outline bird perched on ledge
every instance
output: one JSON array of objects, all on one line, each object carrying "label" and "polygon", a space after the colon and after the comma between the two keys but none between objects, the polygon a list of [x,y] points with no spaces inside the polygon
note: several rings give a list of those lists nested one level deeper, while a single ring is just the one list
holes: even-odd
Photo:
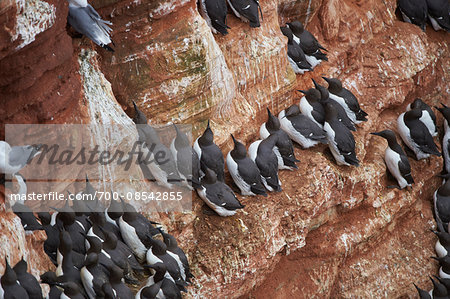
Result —
[{"label": "bird perched on ledge", "polygon": [[308,30],[304,29],[303,24],[299,21],[294,21],[286,24],[292,31],[294,40],[301,48],[304,52],[307,60],[311,65],[313,69],[323,61],[328,61],[327,55],[320,50],[327,51]]},{"label": "bird perched on ledge", "polygon": [[260,26],[259,14],[261,14],[261,19],[263,19],[262,11],[258,0],[227,0],[234,14],[244,22],[249,22],[250,26],[254,28]]},{"label": "bird perched on ledge", "polygon": [[291,66],[296,74],[304,74],[305,71],[312,71],[312,66],[307,60],[305,54],[299,45],[294,41],[293,37],[293,33],[289,27],[280,27],[283,34],[288,38],[287,51],[288,60]]},{"label": "bird perched on ledge", "polygon": [[205,171],[205,175],[201,181],[201,188],[197,188],[197,193],[204,202],[219,215],[223,217],[235,215],[238,209],[243,209],[245,206],[241,204],[237,197],[235,195],[231,188],[224,183],[217,179],[217,174],[212,170],[206,167]]},{"label": "bird perched on ledge", "polygon": [[348,116],[353,123],[358,124],[368,119],[365,117],[369,115],[361,109],[357,99],[353,93],[347,89],[342,87],[342,83],[339,79],[335,78],[331,78],[321,77],[329,84],[328,89],[330,98],[338,102],[345,110]]},{"label": "bird perched on ledge", "polygon": [[100,16],[90,4],[88,4],[86,0],[68,0],[69,6],[68,22],[77,32],[82,34],[86,36],[93,41],[93,42],[109,51],[114,52],[114,50],[107,44],[113,43],[110,37],[110,33],[113,30],[107,25],[112,25],[112,23],[108,21],[103,20]]},{"label": "bird perched on ledge", "polygon": [[414,181],[411,175],[411,168],[407,157],[405,153],[401,147],[397,142],[396,137],[394,132],[390,130],[384,130],[380,132],[370,133],[384,138],[388,141],[388,146],[385,152],[385,162],[389,171],[396,179],[399,185],[400,189],[402,189],[414,183]]},{"label": "bird perched on ledge", "polygon": [[428,14],[427,11],[427,2],[424,0],[398,0],[398,7],[402,15],[404,21],[419,26],[424,32],[426,28],[426,22]]},{"label": "bird perched on ledge", "polygon": [[227,30],[231,28],[225,24],[227,24],[227,6],[225,0],[200,0],[200,8],[201,8],[200,12],[202,16],[206,21],[212,32],[216,35],[219,31],[223,35],[229,34]]},{"label": "bird perched on ledge", "polygon": [[441,156],[433,139],[427,127],[421,120],[424,113],[421,109],[416,108],[401,114],[397,120],[398,130],[401,137],[407,146],[415,153],[417,160],[428,158],[431,155]]}]

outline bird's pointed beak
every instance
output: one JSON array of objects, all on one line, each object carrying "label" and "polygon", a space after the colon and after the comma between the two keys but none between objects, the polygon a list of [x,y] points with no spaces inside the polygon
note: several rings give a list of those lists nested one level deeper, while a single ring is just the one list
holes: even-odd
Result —
[{"label": "bird's pointed beak", "polygon": [[234,136],[232,135],[234,134],[230,134],[235,145],[236,145],[236,140]]},{"label": "bird's pointed beak", "polygon": [[304,94],[306,94],[306,91],[304,90],[296,90]]},{"label": "bird's pointed beak", "polygon": [[440,258],[439,257],[431,256],[430,258],[434,259],[440,262]]},{"label": "bird's pointed beak", "polygon": [[175,130],[177,135],[180,133],[178,126],[175,124],[173,124]]},{"label": "bird's pointed beak", "polygon": [[316,89],[318,89],[318,85],[316,81],[312,78],[311,80],[312,80]]},{"label": "bird's pointed beak", "polygon": [[381,136],[382,137],[381,133],[379,132],[371,132],[370,134],[378,136]]},{"label": "bird's pointed beak", "polygon": [[438,231],[436,231],[432,229],[429,230],[436,235],[438,235]]},{"label": "bird's pointed beak", "polygon": [[207,129],[211,128],[210,127],[210,120],[208,118]]},{"label": "bird's pointed beak", "polygon": [[54,207],[49,207],[49,208],[58,212],[62,211],[61,210],[61,209]]},{"label": "bird's pointed beak", "polygon": [[132,101],[135,111],[138,111],[138,108],[136,103],[134,102],[136,101]]},{"label": "bird's pointed beak", "polygon": [[330,83],[330,78],[325,77],[321,77],[328,83]]}]

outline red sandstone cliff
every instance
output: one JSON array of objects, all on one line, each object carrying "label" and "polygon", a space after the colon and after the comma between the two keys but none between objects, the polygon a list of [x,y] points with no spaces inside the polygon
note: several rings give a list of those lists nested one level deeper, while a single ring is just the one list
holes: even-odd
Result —
[{"label": "red sandstone cliff", "polygon": [[[312,87],[311,78],[336,76],[357,95],[364,110],[369,113],[369,121],[361,125],[355,135],[358,157],[362,162],[359,168],[338,167],[324,146],[306,150],[297,149],[297,157],[301,160],[298,171],[281,173],[283,192],[264,198],[241,198],[246,208],[233,217],[227,219],[203,215],[200,200],[194,196],[192,213],[156,215],[177,238],[189,257],[196,278],[188,296],[273,298],[278,297],[405,297],[414,295],[413,282],[430,286],[426,276],[436,271],[436,265],[428,258],[433,252],[434,238],[428,229],[433,226],[430,198],[440,181],[433,176],[440,170],[442,160],[411,161],[416,184],[412,191],[386,189],[387,181],[382,155],[385,144],[368,133],[395,125],[396,116],[418,95],[431,105],[449,101],[449,34],[428,29],[425,34],[417,27],[398,21],[395,12],[395,0],[375,1],[329,0],[317,1],[261,0],[264,17],[261,28],[250,28],[232,15],[228,15],[230,30],[227,36],[213,35],[199,14],[196,2],[183,0],[161,1],[91,1],[104,18],[113,22],[116,53],[107,52],[85,39],[72,39],[66,32],[67,1],[34,0],[29,1],[2,1],[0,5],[0,71],[1,123],[92,123],[100,120],[133,125],[125,113],[132,115],[132,99],[145,111],[152,123],[185,122],[194,124],[194,133],[202,132],[206,119],[211,118],[216,138],[226,153],[231,146],[229,132],[249,143],[256,138],[268,105],[275,113],[299,99],[295,89]],[[287,62],[285,40],[278,26],[299,17],[329,51],[329,62],[317,67],[314,72],[295,77]],[[50,266],[43,253],[33,250],[40,246],[41,234],[24,235],[14,217],[1,212],[2,225],[1,236],[10,243],[0,245],[0,255],[10,252],[13,264],[21,258],[15,248],[32,257],[30,264],[35,275]]]}]

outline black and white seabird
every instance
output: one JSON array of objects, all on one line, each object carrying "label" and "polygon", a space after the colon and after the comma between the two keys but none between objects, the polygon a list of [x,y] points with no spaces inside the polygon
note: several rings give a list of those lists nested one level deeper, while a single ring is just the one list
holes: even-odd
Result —
[{"label": "black and white seabird", "polygon": [[224,35],[228,34],[227,29],[231,29],[227,24],[227,9],[226,0],[200,0],[200,5],[201,9],[200,11],[202,16],[206,21],[212,32],[216,34],[219,32]]},{"label": "black and white seabird", "polygon": [[76,221],[76,217],[75,213],[72,208],[68,204],[67,199],[64,208],[58,209],[58,213],[56,217],[57,221],[61,221],[63,225],[64,230],[69,233],[72,242],[72,246],[73,250],[79,253],[84,255],[86,251],[85,243],[86,235],[85,228],[80,222]]},{"label": "black and white seabird", "polygon": [[450,234],[444,231],[433,231],[433,232],[438,238],[438,239],[435,244],[435,250],[438,257],[443,257],[447,255],[450,251]]},{"label": "black and white seabird", "polygon": [[118,228],[119,226],[118,221],[121,216],[123,215],[123,207],[120,201],[115,199],[111,199],[110,204],[105,210],[105,218],[107,222],[117,226]]},{"label": "black and white seabird", "polygon": [[317,40],[308,30],[304,29],[304,28],[303,24],[299,21],[298,20],[288,23],[286,23],[288,26],[292,31],[295,36],[294,39],[299,45],[303,44],[304,52],[305,50],[309,53],[313,53],[318,49],[324,50],[325,51],[329,51],[321,45],[320,44]]},{"label": "black and white seabird", "polygon": [[89,243],[89,249],[86,253],[87,256],[91,253],[96,253],[98,257],[98,264],[103,270],[103,271],[109,275],[110,271],[110,269],[114,266],[116,266],[110,255],[104,250],[103,249],[103,242],[101,241],[97,238],[92,236],[87,236],[87,240]]},{"label": "black and white seabird", "polygon": [[[154,265],[148,265],[149,268],[155,271],[154,275],[149,278],[146,285],[141,289],[137,293],[135,299],[146,299],[155,298],[155,297],[151,297],[156,293],[156,299],[157,298],[166,298],[181,299],[182,297],[180,291],[178,287],[175,283],[172,277],[167,273],[166,267],[164,263],[158,263]],[[155,286],[159,286],[159,290]]]},{"label": "black and white seabird", "polygon": [[167,247],[164,242],[158,239],[150,238],[151,245],[146,255],[146,259],[147,265],[155,265],[159,263],[163,263],[166,267],[167,271],[173,279],[178,288],[182,291],[186,292],[186,288],[187,284],[185,279],[186,277],[184,274],[184,267],[181,263],[181,268],[177,260],[171,255],[167,251]]},{"label": "black and white seabird", "polygon": [[[91,183],[87,174],[86,173],[85,182],[85,188],[81,191],[77,193],[84,196],[81,200],[75,200],[73,205],[72,210],[77,209],[75,216],[80,212],[85,216],[89,216],[91,212],[96,212],[103,211],[104,207],[98,198],[96,189],[94,187]],[[90,227],[89,220],[87,226],[85,219],[80,220],[81,224],[85,226],[86,232]]]},{"label": "black and white seabird", "polygon": [[396,179],[399,185],[400,189],[402,189],[408,186],[411,186],[414,182],[413,178],[411,174],[411,169],[409,161],[405,153],[401,147],[397,142],[396,137],[394,132],[390,130],[383,130],[383,131],[372,133],[371,134],[379,136],[385,138],[388,142],[388,146],[385,151],[385,157],[384,157],[386,165],[389,171]]},{"label": "black and white seabird", "polygon": [[133,103],[135,110],[135,116],[132,120],[135,122],[139,137],[140,147],[142,156],[140,157],[139,164],[144,174],[144,175],[150,173],[150,177],[146,177],[147,179],[152,180],[154,179],[160,185],[170,189],[172,188],[172,184],[181,182],[181,179],[177,170],[175,161],[170,150],[161,142],[159,135],[155,129],[147,123],[147,119],[144,113],[139,110],[135,102]]},{"label": "black and white seabird", "polygon": [[420,98],[416,98],[413,103],[409,104],[406,109],[406,111],[410,111],[412,109],[418,109],[422,110],[422,115],[419,120],[427,127],[430,133],[433,137],[438,135],[436,124],[436,117],[433,111],[430,106],[423,102]]},{"label": "black and white seabird", "polygon": [[449,279],[450,277],[450,256],[446,256],[442,257],[430,257],[438,261],[440,266],[439,273],[439,277],[446,279]]},{"label": "black and white seabird", "polygon": [[13,268],[14,271],[20,284],[27,292],[30,299],[41,299],[43,298],[42,294],[42,290],[39,283],[35,277],[31,274],[27,272],[28,265],[23,257]]},{"label": "black and white seabird", "polygon": [[442,107],[436,107],[441,113],[443,115],[444,119],[444,129],[445,133],[442,140],[442,148],[444,163],[444,174],[446,175],[450,175],[450,108],[443,104],[442,105],[441,103]]},{"label": "black and white seabird", "polygon": [[10,266],[6,257],[5,258],[5,271],[0,280],[0,298],[28,298],[28,295],[26,291],[17,280],[17,276],[14,270]]},{"label": "black and white seabird", "polygon": [[439,281],[442,285],[444,285],[447,290],[448,293],[450,293],[450,279],[446,278],[441,278],[435,275],[432,276]]},{"label": "black and white seabird", "polygon": [[[52,217],[48,212],[39,212],[38,217],[45,231],[47,238],[44,242],[44,251],[55,265],[57,265],[57,250],[59,243],[59,228],[55,225],[51,225],[51,221]],[[57,213],[52,213],[55,214]]]},{"label": "black and white seabird", "polygon": [[79,285],[71,281],[66,281],[68,282],[57,282],[56,285],[64,290],[60,297],[62,299],[62,298],[67,299],[82,299],[86,298],[81,291]]},{"label": "black and white seabird", "polygon": [[[163,298],[164,295],[162,289],[161,291],[161,286],[163,282],[163,280],[158,281],[160,282],[155,283],[147,284],[140,289],[137,293],[135,297],[135,299],[148,299]],[[180,293],[179,290],[178,293]],[[181,298],[181,293],[180,296]]]},{"label": "black and white seabird", "polygon": [[415,284],[413,284],[417,291],[419,295],[419,298],[422,299],[432,299],[432,296],[429,294],[430,293],[420,288]]},{"label": "black and white seabird", "polygon": [[50,299],[60,299],[61,293],[62,295],[63,290],[56,286],[56,283],[61,281],[63,277],[57,277],[55,272],[51,271],[48,271],[40,275],[40,280],[42,284],[47,284],[51,287],[50,288],[47,298]]},{"label": "black and white seabird", "polygon": [[356,156],[355,147],[355,141],[353,136],[351,132],[342,122],[338,120],[338,116],[336,106],[340,106],[339,104],[331,102],[327,102],[325,105],[325,120],[324,129],[327,133],[328,143],[330,149],[338,165],[359,166],[359,161]]},{"label": "black and white seabird", "polygon": [[181,261],[180,269],[184,269],[184,275],[182,275],[183,279],[184,279],[188,282],[194,277],[190,270],[190,268],[188,260],[183,250],[179,247],[177,242],[174,236],[170,235],[169,233],[165,233],[161,228],[160,230],[162,237],[163,235],[163,240],[165,244],[167,247],[167,253],[176,259],[179,264]]},{"label": "black and white seabird", "polygon": [[263,140],[258,140],[252,143],[249,147],[248,151],[250,159],[254,161],[258,167],[260,171],[262,181],[266,189],[270,191],[281,192],[281,183],[278,176],[278,159],[276,155],[273,150],[279,136],[273,134]]},{"label": "black and white seabird", "polygon": [[448,0],[427,0],[428,17],[433,26],[434,30],[438,31],[439,30],[443,30],[450,31],[450,5]]},{"label": "black and white seabird", "polygon": [[233,135],[231,135],[234,143],[234,148],[228,153],[227,158],[227,166],[230,173],[235,183],[239,188],[243,196],[247,195],[251,196],[258,195],[262,195],[267,196],[261,178],[260,170],[253,160],[250,159],[247,155],[247,151],[244,145],[240,142],[235,139]]},{"label": "black and white seabird", "polygon": [[124,273],[122,269],[115,265],[108,269],[110,274],[109,277],[109,282],[111,285],[113,289],[114,293],[117,298],[128,298],[132,299],[134,297],[133,293],[127,285],[126,286],[122,280],[123,276],[124,278]]},{"label": "black and white seabird", "polygon": [[[64,276],[68,279],[77,283],[81,283],[80,271],[78,270],[84,265],[84,254],[80,256],[76,254],[76,252],[72,250],[72,240],[70,234],[66,231],[61,231],[59,239],[60,243],[58,247],[57,266],[56,272],[57,276]],[[81,266],[80,263],[80,258],[81,256]],[[77,264],[77,267],[74,265]]]},{"label": "black and white seabird", "polygon": [[301,48],[305,54],[307,60],[311,65],[313,69],[323,61],[328,61],[327,55],[321,51],[321,49],[327,51],[308,30],[304,29],[303,24],[299,21],[294,21],[290,23],[285,24],[291,29],[294,36],[294,40]]},{"label": "black and white seabird", "polygon": [[96,299],[99,295],[103,293],[102,288],[103,284],[109,281],[108,275],[104,270],[98,263],[98,255],[95,253],[90,253],[86,256],[85,265],[81,270],[81,279],[85,290],[89,298],[90,299]]},{"label": "black and white seabird", "polygon": [[280,27],[283,34],[288,38],[287,51],[288,60],[295,73],[300,74],[304,74],[305,71],[312,71],[312,65],[308,62],[304,53],[300,46],[294,41],[292,31],[287,27]]},{"label": "black and white seabird", "polygon": [[427,15],[428,17],[427,8],[427,4],[426,0],[398,0],[397,4],[400,11],[405,22],[411,23],[420,27],[424,32],[426,28]]},{"label": "black and white seabird", "polygon": [[179,129],[175,124],[176,136],[173,140],[170,146],[171,151],[176,163],[179,174],[182,179],[184,184],[190,189],[199,187],[200,173],[200,161],[196,152],[192,148],[188,138],[186,134]]},{"label": "black and white seabird", "polygon": [[223,217],[230,216],[236,214],[237,210],[246,207],[241,204],[237,197],[235,195],[231,188],[224,183],[218,180],[216,173],[212,170],[206,167],[205,171],[205,175],[201,181],[201,188],[197,188],[197,192],[200,198],[212,209],[218,214]]},{"label": "black and white seabird", "polygon": [[[112,288],[111,283],[107,282],[102,285],[102,290],[104,297],[104,299],[114,299],[121,298],[117,296],[114,289]],[[134,297],[129,297],[132,298]]]},{"label": "black and white seabird", "polygon": [[421,109],[413,109],[403,113],[397,118],[398,131],[402,139],[407,146],[415,153],[417,160],[428,158],[431,155],[442,156],[439,152],[427,127],[423,123],[420,119],[423,113]]},{"label": "black and white seabird", "polygon": [[346,112],[348,117],[350,118],[353,123],[358,124],[368,119],[365,117],[369,115],[361,109],[358,101],[354,94],[350,91],[342,86],[342,82],[336,78],[331,78],[321,77],[329,84],[328,89],[329,93],[329,97],[337,102],[342,106],[343,106]]},{"label": "black and white seabird", "polygon": [[300,113],[299,105],[294,104],[285,110],[281,111],[278,116],[281,124],[281,128],[287,133],[292,140],[299,144],[304,148],[309,148],[314,146],[320,143],[327,144],[327,137],[325,132],[317,123],[313,121],[308,117]]},{"label": "black and white seabird", "polygon": [[316,88],[312,88],[305,91],[303,90],[297,90],[305,95],[301,99],[299,103],[299,107],[302,114],[308,117],[316,123],[322,129],[325,119],[325,111],[323,106],[321,102],[320,103],[321,98],[321,94]]},{"label": "black and white seabird", "polygon": [[431,276],[430,279],[432,281],[433,287],[431,294],[433,298],[434,299],[447,299],[448,297],[448,293],[446,287],[438,281],[434,280]]},{"label": "black and white seabird", "polygon": [[15,146],[11,147],[8,143],[4,141],[0,141],[0,172],[6,174],[15,174],[27,165],[33,158],[41,153],[39,150],[43,145],[37,145]]},{"label": "black and white seabird", "polygon": [[278,160],[278,169],[285,169],[292,170],[298,168],[295,162],[300,162],[295,156],[293,143],[291,139],[287,133],[281,129],[280,120],[274,115],[270,111],[267,107],[268,117],[268,121],[262,124],[260,128],[260,139],[266,139],[271,134],[275,134],[278,136],[278,140],[275,147],[274,146],[274,151],[277,156]]},{"label": "black and white seabird", "polygon": [[343,106],[338,103],[338,102],[330,98],[330,94],[327,89],[323,86],[319,84],[313,79],[312,80],[316,89],[320,91],[321,96],[320,101],[324,106],[327,102],[331,102],[337,104],[332,106],[337,110],[337,112],[338,120],[342,122],[348,129],[352,131],[356,131],[356,129],[353,123],[347,114]]},{"label": "black and white seabird", "polygon": [[443,223],[449,223],[450,221],[450,179],[449,179],[435,191],[433,195],[435,215],[437,219],[437,221],[441,221]]},{"label": "black and white seabird", "polygon": [[88,230],[87,236],[92,236],[96,237],[103,242],[105,241],[104,231],[110,231],[114,233],[119,239],[122,239],[120,230],[119,226],[117,226],[110,222],[106,221],[105,213],[103,212],[96,212],[90,214],[89,219],[92,223],[92,227]]},{"label": "black and white seabird", "polygon": [[119,219],[119,224],[121,232],[122,237],[124,241],[133,252],[136,256],[139,262],[144,262],[147,250],[150,245],[149,238],[149,234],[156,230],[148,219],[147,219],[142,215],[136,212],[133,206],[127,203],[124,203],[124,211],[123,215]]},{"label": "black and white seabird", "polygon": [[139,271],[139,272],[144,270],[137,260],[133,252],[126,244],[119,240],[115,234],[111,232],[106,231],[104,232],[105,240],[103,243],[103,250],[108,253],[112,261],[124,271],[125,278],[127,282],[131,282],[135,280],[134,273],[135,271]]},{"label": "black and white seabird", "polygon": [[[89,199],[84,199],[79,200],[73,200],[73,202],[72,206],[71,206],[75,213],[75,221],[78,221],[84,228],[86,233],[88,232],[92,225],[88,217],[89,213],[89,208],[87,204],[88,200]],[[98,204],[99,208],[100,204]],[[67,193],[71,194],[70,192]],[[101,210],[101,208],[98,209]]]},{"label": "black and white seabird", "polygon": [[77,32],[82,34],[86,36],[93,41],[93,42],[109,51],[114,52],[114,51],[108,44],[112,43],[110,36],[112,29],[107,25],[112,25],[112,23],[108,21],[103,20],[93,7],[87,3],[87,0],[68,0],[69,4],[69,13],[67,18],[68,22]]},{"label": "black and white seabird", "polygon": [[213,170],[216,174],[219,181],[224,182],[224,160],[222,152],[218,146],[213,142],[214,135],[210,127],[210,121],[208,120],[207,127],[202,135],[195,140],[194,145],[194,149],[199,157],[202,171],[205,172],[206,168]]},{"label": "black and white seabird", "polygon": [[254,28],[260,26],[259,14],[261,14],[261,21],[263,18],[262,11],[258,0],[227,0],[234,14],[244,22],[249,22],[250,26]]}]

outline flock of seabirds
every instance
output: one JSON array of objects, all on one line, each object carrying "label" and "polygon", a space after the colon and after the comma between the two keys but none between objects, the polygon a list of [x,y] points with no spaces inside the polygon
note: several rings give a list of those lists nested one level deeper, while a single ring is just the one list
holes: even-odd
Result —
[{"label": "flock of seabirds", "polygon": [[[23,202],[15,202],[11,208],[20,218],[25,230],[44,230],[47,236],[44,249],[57,270],[41,274],[41,282],[50,285],[49,298],[107,298],[180,298],[193,277],[186,256],[174,237],[163,230],[159,224],[151,221],[136,211],[132,205],[124,201],[111,200],[107,208],[97,200],[90,201],[74,200],[72,207],[68,204],[52,213],[44,212],[37,213],[37,218]],[[226,156],[227,168],[242,196],[253,196],[282,191],[277,171],[285,169],[292,170],[297,168],[293,142],[304,148],[310,148],[320,143],[327,144],[338,165],[359,166],[353,134],[357,124],[367,120],[368,114],[361,109],[357,99],[337,78],[323,78],[328,84],[327,88],[313,80],[315,88],[299,91],[304,94],[300,101],[275,115],[267,108],[268,120],[260,126],[260,138],[247,147],[233,136],[234,148]],[[167,188],[172,188],[174,184],[194,189],[210,208],[221,216],[231,216],[244,207],[229,186],[225,184],[225,161],[222,151],[213,141],[214,135],[209,123],[203,134],[195,140],[193,148],[187,135],[175,125],[176,135],[169,148],[162,143],[156,130],[149,125],[146,117],[133,101],[135,112],[134,120],[138,134],[141,151],[151,156],[156,151],[163,151],[169,159],[164,163],[140,163],[144,176]],[[421,298],[450,298],[450,106],[435,107],[444,117],[444,135],[442,139],[442,152],[444,160],[443,183],[434,194],[434,210],[438,230],[433,232],[439,237],[435,247],[440,266],[439,275],[432,279],[434,288],[429,293],[416,287]],[[433,139],[438,133],[435,113],[422,99],[415,99],[397,119],[397,132],[418,160],[441,155]],[[311,71],[323,61],[327,61],[326,50],[300,21],[293,21],[280,29],[287,38],[288,61],[296,73]],[[109,51],[114,51],[108,44],[112,44],[110,22],[103,20],[86,0],[69,0],[68,22],[77,31]],[[398,7],[405,21],[418,25],[424,30],[428,17],[435,30],[449,30],[449,2],[445,0],[398,0]],[[35,277],[27,272],[27,262],[22,258],[12,269],[6,257],[6,268],[0,282],[0,298],[43,298],[41,287]],[[39,145],[27,146],[12,146],[0,140],[0,171],[14,177],[19,186],[19,193],[27,194],[26,182],[19,171],[41,152]],[[388,141],[384,159],[389,173],[397,180],[399,190],[414,184],[408,157],[391,129],[372,133]],[[201,12],[214,33],[228,34],[226,0],[200,0]],[[252,27],[259,27],[262,11],[257,0],[228,0],[228,4],[235,15]],[[135,285],[145,274],[150,274],[145,285],[134,295],[126,283]],[[86,176],[86,187],[78,193],[94,195],[95,190]]]}]

